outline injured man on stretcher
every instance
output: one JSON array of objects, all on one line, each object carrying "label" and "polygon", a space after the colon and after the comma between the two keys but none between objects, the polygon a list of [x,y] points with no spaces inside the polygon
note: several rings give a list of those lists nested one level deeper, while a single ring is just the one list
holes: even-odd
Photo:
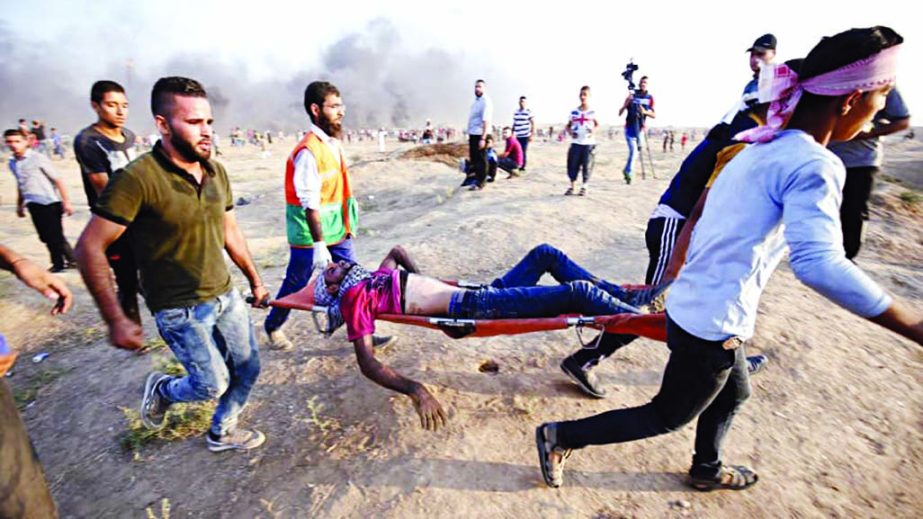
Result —
[{"label": "injured man on stretcher", "polygon": [[[314,291],[315,304],[339,310],[347,329],[347,337],[354,345],[359,366],[363,375],[380,385],[411,397],[425,429],[435,430],[446,422],[446,414],[437,400],[423,385],[400,375],[375,358],[372,337],[375,330],[375,319],[380,314],[398,314],[480,319],[554,317],[563,314],[581,314],[587,316],[609,315],[626,312],[637,312],[661,292],[655,288],[626,289],[596,277],[568,258],[564,253],[549,245],[540,245],[532,250],[508,272],[488,285],[475,289],[462,288],[419,274],[416,265],[402,247],[393,247],[374,273],[357,264],[344,261],[329,264],[318,278]],[[551,286],[537,286],[538,282],[546,272],[560,284]]]}]

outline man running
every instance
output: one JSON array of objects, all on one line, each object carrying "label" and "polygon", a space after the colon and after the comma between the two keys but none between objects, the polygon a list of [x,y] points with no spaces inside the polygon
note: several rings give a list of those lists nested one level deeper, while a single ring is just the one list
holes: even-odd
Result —
[{"label": "man running", "polygon": [[52,264],[50,271],[56,273],[75,266],[75,261],[73,251],[63,232],[62,217],[74,214],[67,189],[62,178],[54,169],[50,158],[44,154],[30,148],[28,138],[20,129],[9,129],[4,132],[4,140],[6,145],[12,152],[8,165],[17,182],[17,216],[24,218],[27,209],[41,241],[46,245]]},{"label": "man running", "polygon": [[164,77],[155,82],[151,97],[152,112],[161,139],[153,148],[112,177],[92,209],[93,215],[78,243],[81,273],[109,328],[110,340],[118,349],[137,350],[143,347],[142,327],[125,315],[113,291],[105,251],[130,227],[128,243],[137,261],[148,307],[154,315],[159,333],[188,373],[180,378],[153,371],[146,380],[140,416],[145,426],[154,430],[164,426],[167,409],[174,403],[219,399],[206,439],[210,451],[254,449],[266,440],[262,432],[237,427],[237,420],[260,373],[259,349],[243,296],[234,288],[224,258],[225,252],[247,278],[257,307],[270,296],[262,283],[236,219],[232,191],[223,165],[211,159],[212,112],[205,89],[195,80],[181,77]]},{"label": "man running", "polygon": [[799,279],[837,304],[919,344],[923,344],[923,316],[891,297],[843,255],[838,205],[845,174],[843,163],[824,147],[831,140],[851,140],[883,105],[895,79],[897,54],[902,37],[886,26],[851,30],[822,40],[807,56],[798,75],[783,66],[763,69],[772,92],[784,92],[770,110],[767,127],[747,131],[740,139],[758,143],[744,149],[725,168],[715,184],[691,244],[689,257],[667,300],[667,331],[670,354],[659,393],[645,406],[616,410],[579,420],[541,424],[535,433],[541,471],[548,486],[559,487],[563,480],[563,465],[573,449],[637,440],[676,431],[698,416],[695,445],[688,483],[697,490],[746,489],[757,482],[757,473],[746,467],[723,464],[721,457],[723,442],[737,412],[750,395],[750,384],[745,364],[745,343],[753,334],[761,292],[789,245],[791,267]]},{"label": "man running", "polygon": [[[88,205],[92,209],[95,205],[99,195],[106,186],[114,172],[125,167],[136,158],[135,143],[136,135],[125,126],[129,111],[129,104],[123,87],[114,81],[102,80],[91,85],[90,104],[97,117],[97,121],[79,132],[74,141],[75,156],[79,165]],[[119,302],[124,313],[131,319],[140,324],[141,320],[138,304],[138,270],[128,243],[128,235],[124,234],[106,250],[106,256],[115,276]]]}]

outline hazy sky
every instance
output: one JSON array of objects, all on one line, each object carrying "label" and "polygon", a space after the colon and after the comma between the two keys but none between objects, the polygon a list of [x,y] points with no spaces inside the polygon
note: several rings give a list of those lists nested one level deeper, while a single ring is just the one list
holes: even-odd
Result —
[{"label": "hazy sky", "polygon": [[[594,105],[603,122],[614,124],[627,87],[619,74],[630,57],[641,66],[639,73],[649,75],[658,115],[655,125],[712,125],[731,106],[750,76],[745,50],[758,35],[771,31],[779,38],[779,60],[804,56],[820,38],[853,27],[889,24],[906,38],[898,83],[912,113],[923,108],[923,23],[910,2],[829,2],[785,1],[752,3],[675,1],[618,3],[614,2],[555,2],[552,7],[540,7],[538,2],[483,2],[424,2],[283,2],[155,1],[151,2],[46,0],[8,3],[0,14],[0,26],[16,44],[0,40],[4,96],[24,86],[16,83],[31,70],[48,71],[41,80],[51,96],[69,100],[63,93],[69,89],[83,97],[77,113],[92,119],[85,100],[91,81],[105,77],[130,82],[125,62],[132,61],[135,80],[175,72],[170,67],[187,57],[180,72],[195,76],[197,66],[221,69],[222,75],[209,74],[220,89],[232,92],[243,84],[264,85],[247,91],[248,100],[234,99],[238,106],[251,102],[261,110],[299,111],[300,95],[313,70],[337,73],[336,66],[323,58],[334,43],[359,34],[360,47],[377,47],[382,39],[361,40],[372,20],[385,19],[390,29],[388,54],[377,54],[355,73],[349,85],[367,84],[342,92],[349,107],[382,89],[401,89],[401,83],[417,84],[403,98],[412,123],[421,125],[427,116],[460,126],[465,122],[474,79],[483,76],[494,99],[498,121],[509,119],[519,93],[528,96],[538,121],[560,123],[576,102],[579,86],[592,85]],[[56,119],[34,97],[25,104],[7,98],[0,114],[8,120],[17,116]],[[131,90],[135,127],[147,124],[149,83]],[[380,74],[384,68],[401,68],[400,73]]]}]

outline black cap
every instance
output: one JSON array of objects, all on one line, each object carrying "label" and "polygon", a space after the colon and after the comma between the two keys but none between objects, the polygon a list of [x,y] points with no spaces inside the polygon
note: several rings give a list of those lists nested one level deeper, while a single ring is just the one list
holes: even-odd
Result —
[{"label": "black cap", "polygon": [[764,52],[768,50],[775,50],[776,48],[777,41],[775,36],[771,34],[764,34],[755,40],[752,46],[745,51],[748,52],[754,52],[752,51]]}]

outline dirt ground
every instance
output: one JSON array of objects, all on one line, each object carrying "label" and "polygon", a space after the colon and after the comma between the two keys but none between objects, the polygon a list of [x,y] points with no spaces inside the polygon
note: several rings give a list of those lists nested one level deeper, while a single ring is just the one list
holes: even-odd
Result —
[{"label": "dirt ground", "polygon": [[[760,473],[760,483],[746,492],[695,493],[681,483],[690,459],[694,428],[640,442],[584,449],[571,457],[561,490],[545,488],[537,464],[532,431],[543,421],[570,419],[645,402],[657,391],[667,352],[663,344],[641,339],[598,367],[611,396],[603,400],[586,399],[560,372],[557,363],[579,345],[571,331],[454,341],[437,332],[381,323],[378,331],[401,336],[399,342],[380,354],[382,360],[411,378],[427,383],[451,415],[447,429],[434,433],[422,430],[409,400],[362,378],[342,331],[329,340],[315,334],[308,314],[294,313],[286,330],[298,346],[293,352],[261,351],[263,372],[242,421],[267,432],[266,446],[247,454],[212,454],[202,438],[147,444],[134,456],[119,446],[128,424],[121,408],[137,408],[145,375],[170,354],[163,350],[141,356],[110,348],[94,305],[75,271],[63,275],[76,292],[75,310],[63,318],[51,318],[42,297],[22,290],[9,275],[0,274],[0,328],[21,355],[9,383],[30,401],[22,412],[63,517],[145,518],[148,506],[159,519],[162,505],[169,504],[171,517],[803,517],[919,517],[923,508],[923,351],[917,346],[840,309],[799,283],[783,262],[764,295],[756,336],[749,347],[771,357],[769,368],[753,379],[753,394],[736,419],[727,442],[725,460],[750,465]],[[553,243],[597,274],[614,281],[641,282],[648,259],[643,237],[647,219],[683,155],[652,150],[657,175],[625,186],[619,173],[626,154],[622,140],[602,140],[588,197],[565,197],[565,144],[537,142],[530,148],[528,174],[514,181],[500,177],[482,193],[459,191],[460,172],[444,164],[397,158],[407,145],[380,155],[371,142],[349,144],[347,154],[363,212],[357,244],[359,259],[374,266],[393,244],[404,244],[427,274],[486,281],[502,273],[537,243]],[[891,292],[919,307],[923,296],[923,199],[905,184],[881,183],[866,242],[857,263]],[[224,158],[237,196],[251,202],[236,209],[255,259],[272,291],[279,285],[287,262],[282,181],[289,141],[276,144],[268,156],[249,150],[227,150]],[[15,188],[10,174],[0,175],[0,241],[44,265],[48,258],[29,221],[14,216]],[[889,165],[918,180],[923,163],[923,142],[898,142],[888,152]],[[76,201],[85,202],[75,162],[58,162]],[[64,228],[75,242],[89,215],[84,202]],[[498,374],[482,373],[477,367],[488,359],[500,365]],[[152,340],[157,336],[151,315],[144,315],[145,332]],[[260,328],[266,312],[252,310],[253,323]],[[39,351],[51,353],[40,365],[29,361]],[[235,270],[237,286],[247,285]]]}]

